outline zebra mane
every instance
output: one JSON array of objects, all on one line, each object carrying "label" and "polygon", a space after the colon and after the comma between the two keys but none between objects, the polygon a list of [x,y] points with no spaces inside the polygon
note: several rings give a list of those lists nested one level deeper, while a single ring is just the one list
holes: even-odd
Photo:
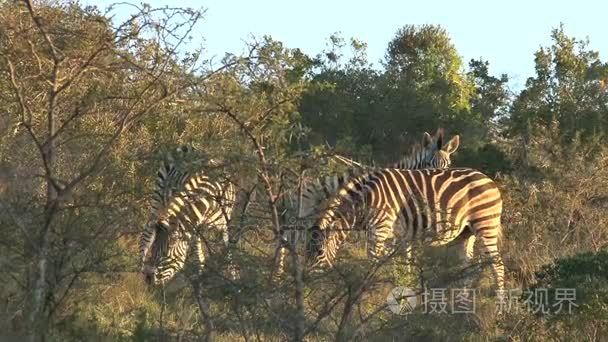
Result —
[{"label": "zebra mane", "polygon": [[[157,176],[153,193],[151,212],[152,215],[157,215],[161,209],[167,206],[175,194],[181,191],[186,180],[189,176],[189,172],[180,168],[176,164],[176,158],[171,152],[167,152],[162,164],[157,171]],[[184,159],[188,155],[192,153],[195,149],[191,146],[187,145],[183,145],[175,149],[180,160]]]},{"label": "zebra mane", "polygon": [[324,213],[316,218],[313,225],[308,230],[310,238],[308,239],[306,247],[307,258],[313,258],[319,250],[327,250],[327,246],[334,244],[339,238],[337,232],[328,232],[320,227],[326,227],[326,222],[333,217],[335,213],[344,202],[345,200],[353,200],[349,196],[358,186],[367,179],[370,175],[374,173],[374,169],[369,171],[352,176],[339,186],[335,192],[331,193],[324,206],[320,212]]},{"label": "zebra mane", "polygon": [[194,196],[200,189],[198,180],[206,179],[205,171],[201,170],[192,174],[187,173],[183,174],[183,178],[180,179],[180,186],[172,192],[171,196],[166,198],[166,202],[162,203],[164,204],[157,212],[157,216],[162,220],[171,212],[179,211],[180,206],[190,198]]},{"label": "zebra mane", "polygon": [[[185,173],[180,181],[181,185],[178,190],[173,192],[171,197],[167,198],[165,205],[157,212],[157,216],[160,221],[165,220],[170,217],[174,217],[179,214],[187,203],[191,205],[194,203],[205,203],[206,207],[209,201],[220,202],[230,206],[234,205],[234,184],[228,179],[217,181],[213,180],[205,169],[190,173]],[[191,207],[201,220],[202,216],[196,207]]]},{"label": "zebra mane", "polygon": [[[444,140],[444,128],[438,128],[434,136],[432,137],[427,133],[425,133],[425,139],[423,143],[417,142],[410,146],[410,152],[402,156],[400,160],[386,166],[390,168],[407,169],[413,169],[422,167],[426,163],[432,155],[442,148]],[[383,168],[382,166],[377,166],[374,160],[371,161],[371,165],[367,165],[344,156],[336,154],[332,156],[332,157],[342,163],[349,167],[348,173],[349,172],[357,174],[361,174],[361,172],[356,172],[353,170],[371,170]]]},{"label": "zebra mane", "polygon": [[191,145],[182,145],[171,151],[167,152],[163,161],[157,172],[153,191],[150,214],[154,217],[158,217],[171,203],[174,198],[181,196],[186,189],[187,183],[191,181],[195,176],[201,178],[207,178],[208,168],[214,169],[223,166],[223,162],[220,160],[199,155],[196,148]]},{"label": "zebra mane", "polygon": [[[316,218],[315,222],[309,229],[311,237],[307,244],[307,257],[311,257],[320,249],[327,250],[327,246],[335,244],[338,239],[340,234],[326,231],[327,220],[331,220],[335,215],[336,211],[347,202],[354,206],[354,202],[364,200],[360,195],[355,198],[351,197],[354,194],[358,194],[357,188],[360,188],[361,184],[367,180],[376,172],[372,170],[356,176],[352,177],[346,182],[339,187],[337,191],[330,196],[324,209],[322,210],[323,214]],[[315,250],[313,250],[311,243],[315,245]],[[358,215],[355,211],[353,214]],[[335,257],[335,255],[330,257]]]},{"label": "zebra mane", "polygon": [[419,142],[414,143],[410,148],[410,152],[404,156],[397,162],[391,165],[392,168],[403,169],[412,169],[419,168],[436,152],[443,146],[444,134],[443,128],[439,128],[433,137],[425,133],[424,145]]}]

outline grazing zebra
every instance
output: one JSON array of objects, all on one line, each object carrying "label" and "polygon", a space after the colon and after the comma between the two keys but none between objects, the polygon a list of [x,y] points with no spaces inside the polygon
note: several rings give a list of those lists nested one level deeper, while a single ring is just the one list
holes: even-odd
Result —
[{"label": "grazing zebra", "polygon": [[[459,136],[457,135],[444,144],[444,132],[442,128],[439,128],[433,137],[426,132],[423,135],[423,140],[421,145],[417,144],[411,147],[411,152],[400,160],[392,165],[393,168],[402,169],[446,168],[451,165],[451,156],[457,149],[459,145]],[[339,188],[352,178],[356,176],[359,170],[352,169],[342,174],[326,176],[318,179],[308,184],[302,189],[300,198],[297,202],[292,199],[287,199],[300,205],[297,211],[297,218],[300,220],[306,220],[314,217],[323,207]],[[281,249],[277,265],[279,272],[284,269],[285,250]],[[411,259],[412,253],[412,247],[408,245],[406,248],[406,258]],[[360,170],[366,167],[348,160],[346,163],[357,164]],[[281,237],[280,246],[286,243],[285,239]],[[407,267],[409,270],[409,262]]]},{"label": "grazing zebra", "polygon": [[[180,192],[188,177],[188,173],[181,170],[176,167],[173,156],[168,152],[166,159],[158,170],[155,185],[150,203],[150,212],[149,214],[151,218],[157,218],[159,213],[166,207],[175,194]],[[158,233],[166,234],[168,227],[163,226],[157,220],[148,222],[144,225],[144,229],[140,237],[139,250],[142,266],[142,272],[144,271],[146,259],[149,250],[155,241]],[[190,146],[183,146],[176,149],[181,158],[193,150]],[[168,237],[163,236],[158,239],[165,239],[163,243],[168,241]]]},{"label": "grazing zebra", "polygon": [[200,266],[203,266],[205,257],[202,248],[201,235],[197,227],[212,227],[221,231],[224,243],[228,245],[228,223],[235,198],[234,186],[229,182],[218,182],[211,179],[202,171],[197,172],[189,176],[187,172],[182,172],[176,169],[174,165],[165,163],[159,171],[152,203],[153,219],[146,224],[140,240],[140,254],[143,265],[142,270],[147,284],[158,284],[169,281],[184,265],[189,250],[194,250]]},{"label": "grazing zebra", "polygon": [[[311,266],[331,266],[335,259],[339,248],[345,240],[349,231],[361,226],[369,232],[370,242],[368,246],[368,255],[377,258],[387,254],[385,242],[399,233],[398,239],[405,243],[420,239],[432,246],[443,245],[457,239],[461,244],[461,257],[468,264],[472,262],[475,237],[479,240],[485,255],[491,259],[493,274],[500,294],[504,289],[504,267],[498,251],[497,242],[501,233],[500,221],[502,210],[502,202],[501,195],[495,183],[481,172],[470,169],[455,168],[449,169],[400,170],[396,169],[384,169],[373,171],[352,179],[342,187],[330,201],[328,206],[308,232],[307,253]],[[400,232],[394,232],[393,228],[397,219],[401,220]]]}]

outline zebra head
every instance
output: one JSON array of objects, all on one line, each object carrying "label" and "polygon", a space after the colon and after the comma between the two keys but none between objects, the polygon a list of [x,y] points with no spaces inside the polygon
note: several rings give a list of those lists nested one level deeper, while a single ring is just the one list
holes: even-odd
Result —
[{"label": "zebra head", "polygon": [[[142,271],[145,282],[149,285],[157,285],[165,283],[172,279],[177,272],[183,268],[189,248],[189,243],[190,239],[189,234],[178,221],[171,224],[166,220],[160,220],[154,223],[150,223],[145,227],[149,231],[153,231],[154,238],[151,241],[149,248],[142,257],[143,263]],[[177,226],[177,229],[171,228]]]},{"label": "zebra head", "polygon": [[444,130],[440,127],[433,136],[426,132],[423,135],[422,143],[413,145],[410,153],[405,156],[400,160],[392,165],[392,168],[403,169],[443,168],[448,168],[451,164],[450,155],[455,152],[459,144],[459,135],[454,136],[448,143],[444,144]]},{"label": "zebra head", "polygon": [[315,270],[327,265],[331,265],[332,258],[330,258],[325,245],[328,239],[328,232],[326,229],[322,229],[318,222],[308,229],[308,237],[306,245],[306,260],[309,267]]},{"label": "zebra head", "polygon": [[446,143],[444,145],[444,132],[442,128],[439,128],[432,139],[429,134],[425,132],[423,145],[425,146],[426,150],[431,152],[429,162],[427,167],[432,168],[448,168],[451,164],[451,155],[456,151],[459,146],[459,135],[456,135]]},{"label": "zebra head", "polygon": [[323,268],[332,266],[336,257],[339,248],[352,230],[356,227],[356,223],[362,220],[360,216],[361,212],[356,210],[353,199],[349,197],[349,192],[356,183],[358,178],[352,180],[336,194],[332,197],[331,202],[328,207],[323,213],[308,230],[308,237],[306,245],[306,258],[308,266],[314,270],[318,270]]}]

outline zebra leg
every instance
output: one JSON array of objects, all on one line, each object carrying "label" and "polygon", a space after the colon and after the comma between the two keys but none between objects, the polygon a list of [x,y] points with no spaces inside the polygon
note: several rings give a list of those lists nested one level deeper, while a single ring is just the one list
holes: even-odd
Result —
[{"label": "zebra leg", "polygon": [[405,270],[408,274],[412,273],[414,269],[413,267],[414,259],[414,255],[413,244],[410,242],[408,242],[405,247]]},{"label": "zebra leg", "polygon": [[222,235],[223,241],[226,249],[226,257],[227,265],[231,279],[234,280],[238,279],[239,275],[238,269],[234,263],[234,261],[232,255],[230,240],[228,228],[227,226],[224,226],[222,230]]},{"label": "zebra leg", "polygon": [[205,264],[205,255],[202,246],[202,241],[200,237],[196,236],[193,240],[194,246],[194,251],[197,259],[196,260],[198,263],[198,270],[200,273],[203,269]]},{"label": "zebra leg", "polygon": [[371,222],[369,226],[370,235],[369,238],[368,250],[367,252],[369,257],[376,260],[382,257],[389,255],[393,249],[392,246],[389,246],[390,242],[395,237],[393,227],[395,219],[390,217],[385,211],[379,211],[374,218],[375,223]]},{"label": "zebra leg", "polygon": [[174,232],[176,241],[174,246],[170,248],[166,254],[162,256],[155,270],[153,280],[155,284],[160,284],[165,283],[172,279],[176,273],[183,269],[185,264],[186,259],[190,252],[192,245],[192,235],[186,232],[180,231]]},{"label": "zebra leg", "polygon": [[[471,272],[470,268],[471,268],[473,264],[474,250],[474,246],[476,239],[475,234],[471,231],[469,227],[465,227],[465,229],[458,238],[458,252],[459,258],[464,265],[466,274]],[[471,288],[473,283],[473,279],[470,275],[465,277],[464,284],[464,288]]]},{"label": "zebra leg", "polygon": [[143,273],[145,270],[145,264],[147,255],[156,237],[156,228],[149,224],[146,224],[140,238],[140,242],[139,246],[141,261],[141,272]]},{"label": "zebra leg", "polygon": [[193,272],[186,275],[189,280],[194,284],[198,285],[201,279],[201,276],[204,269],[206,257],[203,248],[203,242],[201,238],[197,233],[191,234],[193,235],[188,234],[189,238],[189,257],[192,258],[192,253],[194,253],[195,260],[193,260],[195,265]]},{"label": "zebra leg", "polygon": [[496,226],[492,227],[476,227],[476,234],[481,244],[484,255],[490,261],[494,278],[497,286],[497,295],[500,296],[504,295],[504,265],[498,249],[498,240],[501,228],[500,226]]},{"label": "zebra leg", "polygon": [[275,255],[275,261],[276,259],[275,268],[275,273],[278,277],[284,273],[286,267],[285,262],[287,254],[287,248],[285,248],[286,241],[283,232],[280,232],[277,243]]},{"label": "zebra leg", "polygon": [[415,271],[414,267],[414,242],[413,231],[407,227],[406,220],[403,216],[399,215],[398,216],[393,226],[394,237],[393,238],[393,249],[399,249],[404,248],[403,252],[404,262],[405,263],[404,268],[405,272],[409,274],[413,273]]}]

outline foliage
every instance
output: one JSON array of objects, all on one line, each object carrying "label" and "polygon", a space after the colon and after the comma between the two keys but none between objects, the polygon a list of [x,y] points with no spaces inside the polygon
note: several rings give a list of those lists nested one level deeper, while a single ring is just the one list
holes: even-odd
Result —
[{"label": "foliage", "polygon": [[[107,13],[69,1],[39,2],[2,2],[0,6],[0,231],[2,235],[0,288],[0,330],[20,340],[27,334],[31,340],[196,340],[213,336],[220,340],[314,340],[419,340],[564,340],[580,335],[594,341],[606,334],[607,201],[608,197],[605,138],[608,65],[583,41],[567,36],[562,26],[552,32],[553,45],[535,54],[536,74],[517,95],[509,92],[507,75],[491,76],[489,62],[481,59],[464,64],[444,27],[406,25],[392,37],[381,69],[368,63],[365,42],[331,35],[327,50],[312,58],[267,36],[248,40],[246,56],[226,55],[218,69],[211,69],[198,51],[184,51],[183,44],[203,12],[192,9],[133,7],[134,16],[119,24]],[[344,169],[326,157],[336,151],[366,162],[389,163],[406,152],[422,131],[434,132],[439,125],[460,136],[464,146],[453,164],[479,169],[497,180],[504,200],[502,249],[509,288],[577,287],[576,314],[546,316],[517,312],[498,316],[484,280],[479,280],[479,305],[476,315],[429,315],[416,310],[406,319],[387,310],[386,295],[395,285],[459,287],[464,274],[450,248],[420,248],[414,272],[408,272],[400,254],[376,264],[365,259],[365,237],[352,235],[333,270],[316,274],[304,268],[304,223],[291,220],[298,184]],[[189,262],[184,273],[163,288],[146,288],[138,273],[137,238],[147,217],[147,202],[160,161],[182,144],[195,146],[195,152],[176,164],[190,171],[203,169],[211,176],[231,179],[239,189],[234,259],[241,269],[238,280],[227,276],[225,254],[215,252],[213,229],[202,229],[208,254],[205,268],[199,275]],[[277,236],[288,236],[287,273],[276,274]]]},{"label": "foliage", "polygon": [[[7,2],[2,5],[0,68],[4,76],[0,85],[11,132],[2,136],[2,163],[17,176],[9,186],[6,201],[2,201],[3,227],[19,227],[6,232],[14,239],[4,240],[3,256],[11,261],[3,275],[20,289],[18,296],[24,304],[31,340],[40,338],[56,318],[61,321],[64,307],[80,277],[86,272],[112,272],[116,266],[125,267],[121,254],[128,251],[129,231],[142,219],[136,208],[142,199],[142,184],[138,180],[144,167],[141,156],[151,153],[152,141],[143,139],[147,136],[137,120],[154,110],[162,110],[166,102],[182,90],[183,69],[174,62],[177,45],[172,39],[155,39],[154,33],[168,32],[160,25],[172,26],[171,21],[158,21],[155,15],[163,12],[143,9],[116,29],[96,8],[81,9],[77,3],[40,4]],[[200,15],[196,11],[164,9],[166,18],[183,15],[183,25],[192,25]],[[173,38],[185,33],[176,31]]]},{"label": "foliage", "polygon": [[600,60],[598,53],[589,49],[588,42],[568,37],[564,31],[564,26],[552,31],[553,46],[547,48],[543,47],[536,52],[535,57],[536,76],[528,79],[525,89],[516,97],[511,111],[510,128],[511,133],[523,135],[528,137],[542,134],[543,130],[557,124],[562,138],[562,143],[568,143],[576,133],[580,133],[584,136],[603,135],[606,129],[606,123],[608,91],[606,80],[608,76],[608,64]]},{"label": "foliage", "polygon": [[[530,301],[545,302],[548,308],[562,308],[558,313],[547,317],[541,317],[543,324],[549,335],[561,338],[578,336],[582,335],[592,339],[598,336],[604,336],[608,331],[608,306],[608,289],[606,285],[606,269],[608,265],[608,253],[605,249],[596,253],[589,252],[558,259],[548,265],[543,266],[536,274],[536,282],[527,290],[528,294],[521,300]],[[565,289],[575,289],[574,295],[566,298],[574,298],[573,302],[559,300],[559,292]],[[538,290],[540,289],[548,289],[547,293]],[[560,298],[564,298],[563,292]]]},{"label": "foliage", "polygon": [[363,160],[374,159],[385,163],[394,160],[406,151],[408,146],[417,140],[420,131],[432,131],[439,126],[448,126],[452,132],[465,134],[471,137],[465,144],[464,149],[473,153],[483,144],[480,139],[497,134],[493,119],[504,114],[507,103],[506,75],[498,79],[488,75],[487,62],[472,61],[470,72],[465,73],[460,59],[445,30],[440,27],[427,25],[421,27],[406,26],[398,32],[389,45],[386,58],[386,69],[378,70],[371,67],[365,58],[365,46],[355,40],[351,41],[351,47],[356,57],[342,64],[338,58],[343,54],[337,53],[344,45],[340,37],[332,36],[334,44],[326,54],[332,56],[331,63],[320,69],[313,79],[313,85],[303,98],[300,107],[304,123],[312,129],[311,144],[329,143],[339,151]]}]

